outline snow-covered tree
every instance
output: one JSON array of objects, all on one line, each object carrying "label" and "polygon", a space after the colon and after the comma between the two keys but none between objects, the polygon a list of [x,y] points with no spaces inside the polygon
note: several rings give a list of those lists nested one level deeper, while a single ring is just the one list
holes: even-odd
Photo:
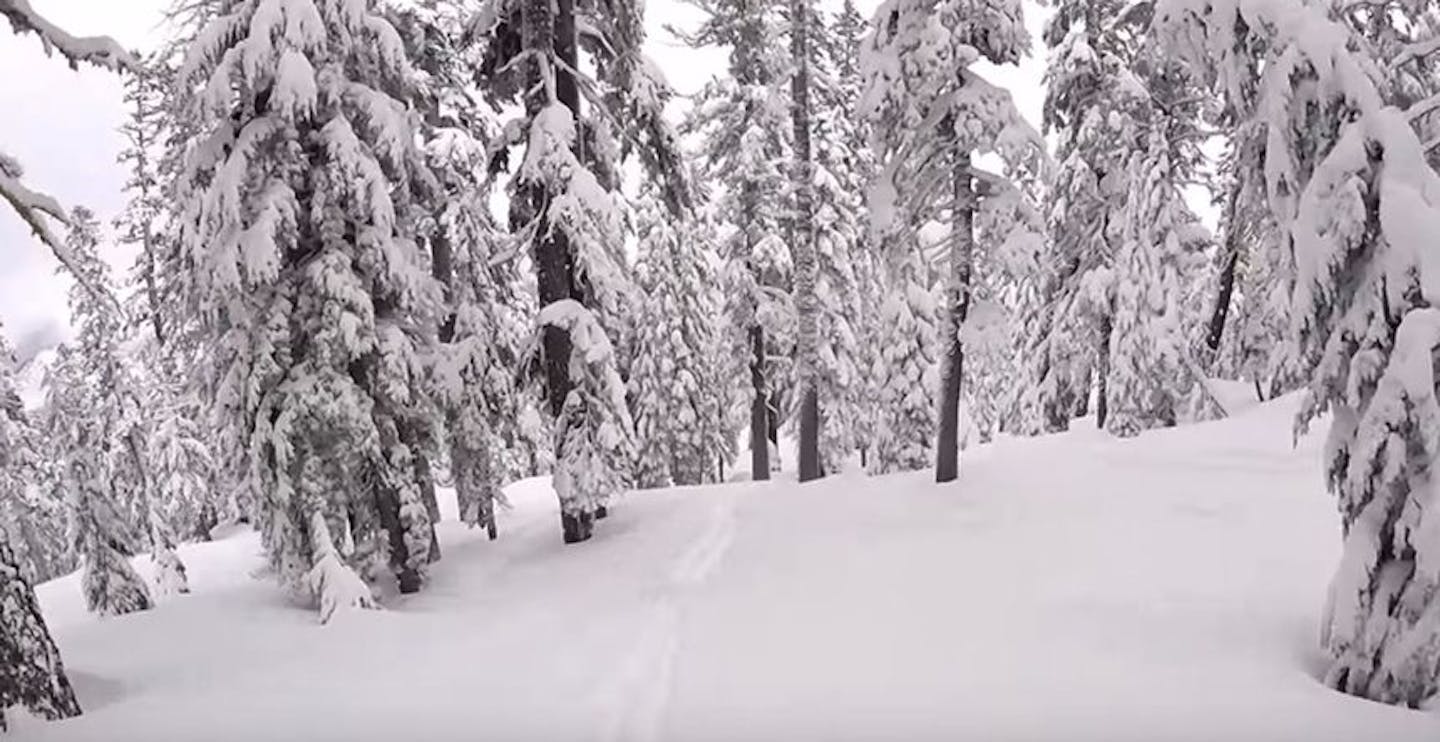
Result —
[{"label": "snow-covered tree", "polygon": [[690,207],[689,185],[674,135],[662,117],[670,92],[657,68],[642,53],[644,30],[641,5],[627,1],[607,5],[563,2],[555,6],[512,0],[489,0],[470,26],[488,45],[481,70],[494,72],[485,82],[488,95],[499,102],[523,105],[523,112],[505,125],[503,147],[523,146],[524,154],[510,182],[511,225],[519,244],[530,249],[535,272],[539,309],[532,365],[542,383],[554,441],[554,479],[561,506],[562,536],[571,543],[589,539],[595,518],[604,517],[609,501],[628,485],[633,431],[614,345],[632,289],[623,254],[628,224],[618,178],[626,156],[637,155],[647,179],[661,187],[669,211],[678,215]]},{"label": "snow-covered tree", "polygon": [[[83,587],[88,609],[105,616],[147,609],[152,605],[151,594],[128,560],[144,542],[137,529],[136,517],[148,507],[143,468],[138,466],[131,447],[141,426],[135,382],[120,348],[125,326],[110,295],[106,265],[97,257],[98,226],[89,212],[79,207],[70,214],[71,233],[66,243],[72,269],[85,279],[70,290],[70,312],[77,329],[74,342],[60,349],[47,381],[46,426],[59,465],[58,480],[69,506],[69,534],[72,550],[84,564]],[[156,548],[173,556],[173,544],[164,544]],[[103,296],[86,287],[107,291]],[[178,559],[160,564],[178,564]]]},{"label": "snow-covered tree", "polygon": [[0,733],[7,728],[5,711],[17,706],[45,719],[61,719],[82,713],[64,669],[59,653],[44,622],[31,584],[20,574],[4,533],[0,531],[0,630],[0,687]]},{"label": "snow-covered tree", "polygon": [[1113,273],[1112,327],[1107,354],[1105,389],[1106,429],[1120,435],[1133,435],[1150,428],[1172,426],[1199,416],[1209,401],[1192,351],[1201,335],[1210,236],[1185,202],[1181,189],[1197,181],[1203,135],[1199,129],[1198,90],[1178,64],[1159,56],[1160,48],[1152,43],[1138,52],[1134,68],[1145,86],[1146,95],[1131,109],[1135,116],[1132,133],[1141,139],[1133,142],[1125,177],[1126,199],[1121,214]]},{"label": "snow-covered tree", "polygon": [[938,298],[931,287],[928,268],[919,255],[919,246],[912,243],[901,249],[894,259],[887,283],[889,290],[879,310],[878,336],[884,338],[871,373],[875,380],[877,416],[870,470],[877,474],[924,469],[934,460],[938,336],[941,319],[937,316]]},{"label": "snow-covered tree", "polygon": [[658,200],[652,196],[640,201],[637,280],[643,296],[636,321],[635,354],[629,380],[639,450],[635,478],[639,487],[698,484],[716,480],[716,460],[728,454],[728,447],[719,444],[726,437],[721,391],[725,382],[711,353],[717,328],[713,321],[721,302],[715,279],[715,271],[701,225],[690,223],[675,225]]},{"label": "snow-covered tree", "polygon": [[[319,603],[367,604],[348,589],[337,596],[322,593],[350,579],[306,580],[312,568],[358,569],[368,576],[387,563],[404,593],[418,589],[434,553],[433,524],[427,500],[436,413],[423,359],[434,340],[440,294],[416,236],[424,213],[413,198],[431,178],[416,142],[417,121],[406,104],[418,84],[402,39],[374,1],[328,3],[246,0],[217,6],[202,14],[177,73],[177,89],[186,92],[183,122],[194,130],[177,186],[187,285],[206,350],[220,445],[237,452],[236,484],[256,494],[255,514],[273,565],[287,585],[314,590]],[[322,542],[332,535],[344,546],[339,552]],[[317,516],[328,524],[324,533],[316,531]]]},{"label": "snow-covered tree", "polygon": [[[976,214],[980,199],[1012,193],[1019,187],[1009,178],[1035,168],[1044,146],[1018,113],[1008,92],[984,80],[974,66],[983,59],[995,64],[1015,64],[1030,45],[1018,0],[887,0],[876,12],[864,56],[867,84],[860,112],[875,125],[874,144],[885,166],[871,195],[871,218],[883,229],[918,229],[928,222],[941,222],[948,227],[948,262],[944,307],[946,326],[940,341],[942,359],[936,453],[936,481],[947,482],[958,477],[959,417],[965,354],[962,336],[974,289],[976,249]],[[996,153],[1005,165],[1005,173],[989,173],[975,164],[976,155]]]},{"label": "snow-covered tree", "polygon": [[865,242],[863,190],[874,170],[861,126],[855,115],[861,81],[858,72],[859,33],[858,14],[850,7],[851,16],[832,19],[811,7],[807,33],[808,120],[812,158],[808,180],[810,233],[816,266],[814,272],[815,331],[811,377],[818,399],[820,472],[835,473],[845,458],[864,446],[873,420],[865,367],[869,360],[861,340],[867,334],[865,299],[879,303],[878,272]]},{"label": "snow-covered tree", "polygon": [[1149,428],[1172,426],[1186,419],[1194,405],[1198,374],[1189,353],[1198,315],[1194,301],[1197,270],[1204,267],[1203,251],[1209,244],[1209,234],[1187,207],[1178,188],[1173,148],[1162,130],[1150,132],[1145,148],[1133,154],[1129,177],[1133,202],[1127,205],[1116,267],[1115,322],[1108,352],[1111,356],[1107,429],[1119,435],[1133,435]]},{"label": "snow-covered tree", "polygon": [[[5,727],[4,710],[16,705],[51,720],[81,713],[29,583],[21,573],[7,542],[10,536],[0,528],[0,730]],[[27,0],[0,0],[0,15],[5,17],[16,34],[34,33],[41,40],[48,55],[59,52],[74,69],[83,63],[115,71],[131,67],[134,61],[116,42],[106,37],[75,37],[36,12]],[[63,223],[68,217],[56,199],[30,189],[21,180],[24,172],[17,160],[0,150],[0,199],[4,199],[65,266],[71,266],[70,255],[64,242],[56,236],[47,219]],[[0,398],[0,427],[10,416],[11,400]],[[0,447],[0,460],[7,455]]]},{"label": "snow-covered tree", "polygon": [[1141,27],[1132,7],[1119,0],[1061,0],[1046,27],[1045,40],[1050,49],[1043,116],[1045,130],[1056,138],[1056,169],[1051,183],[1046,217],[1050,249],[1039,276],[1041,300],[1025,336],[1030,377],[1019,409],[1021,429],[1030,432],[1062,431],[1087,404],[1093,387],[1098,387],[1097,420],[1105,426],[1107,367],[1114,326],[1115,268],[1127,200],[1127,161],[1136,142],[1144,139],[1136,130],[1136,109],[1145,107],[1146,90],[1132,70]]},{"label": "snow-covered tree", "polygon": [[18,369],[14,353],[4,335],[0,332],[0,539],[7,539],[21,577],[32,583],[54,578],[70,567],[64,535],[65,503],[53,496],[51,458],[46,455],[41,431],[37,430],[19,395],[15,380]]},{"label": "snow-covered tree", "polygon": [[1325,451],[1328,484],[1339,500],[1345,545],[1323,620],[1322,640],[1332,659],[1324,681],[1337,689],[1378,700],[1415,706],[1436,694],[1440,679],[1440,580],[1433,466],[1440,434],[1440,410],[1434,354],[1440,343],[1440,277],[1432,260],[1434,235],[1440,231],[1440,181],[1413,126],[1414,115],[1400,108],[1389,77],[1348,26],[1331,18],[1324,7],[1293,0],[1248,4],[1158,0],[1154,20],[1169,47],[1227,99],[1265,127],[1264,173],[1271,209],[1293,272],[1288,356],[1308,382],[1309,396],[1299,421],[1302,426],[1327,412],[1334,416]]},{"label": "snow-covered tree", "polygon": [[438,337],[442,345],[434,363],[439,400],[445,414],[445,450],[463,521],[497,535],[494,512],[503,484],[521,474],[518,463],[535,459],[534,445],[520,425],[529,400],[515,380],[528,317],[533,313],[533,298],[520,286],[514,245],[503,237],[488,207],[493,188],[491,143],[499,128],[492,111],[480,101],[469,80],[480,60],[483,44],[465,42],[470,9],[460,4],[427,0],[396,13],[396,22],[415,66],[426,78],[415,103],[419,112],[422,149],[434,178],[433,191],[421,196],[429,214],[422,227],[433,269],[444,295]]},{"label": "snow-covered tree", "polygon": [[775,401],[790,368],[783,359],[794,339],[794,317],[789,290],[794,265],[785,240],[787,177],[782,165],[789,159],[792,123],[789,119],[785,48],[780,5],[772,0],[718,0],[696,4],[706,15],[699,28],[685,39],[694,46],[718,45],[730,49],[728,75],[711,80],[700,92],[684,128],[700,140],[701,175],[722,185],[714,213],[724,232],[722,283],[725,288],[725,314],[731,322],[726,332],[733,359],[747,359],[729,378],[748,381],[749,437],[752,479],[768,479],[772,465],[769,452],[778,417]]}]

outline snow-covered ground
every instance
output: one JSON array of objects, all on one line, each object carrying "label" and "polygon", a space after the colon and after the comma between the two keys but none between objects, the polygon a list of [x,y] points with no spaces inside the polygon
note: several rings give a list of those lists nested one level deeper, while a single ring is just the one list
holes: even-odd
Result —
[{"label": "snow-covered ground", "polygon": [[42,586],[39,593],[87,713],[62,723],[23,722],[16,738],[28,740],[305,740],[593,740],[614,741],[879,740],[1334,741],[1440,739],[1440,714],[1393,708],[1340,695],[1319,685],[1316,618],[1339,545],[1334,507],[1320,486],[1316,436],[1290,446],[1292,399],[1249,409],[1231,420],[1119,441],[1089,430],[1036,440],[1007,440],[965,452],[960,483],[938,487],[924,474],[868,479],[852,474],[802,486],[786,480],[636,494],[622,502],[588,545],[562,546],[551,496],[540,481],[519,484],[495,544],[449,521],[442,532],[445,556],[424,593],[387,600],[388,611],[347,613],[325,628],[252,571],[259,565],[257,540],[248,532],[183,550],[195,591],[146,613],[102,621],[85,615],[74,575]]}]

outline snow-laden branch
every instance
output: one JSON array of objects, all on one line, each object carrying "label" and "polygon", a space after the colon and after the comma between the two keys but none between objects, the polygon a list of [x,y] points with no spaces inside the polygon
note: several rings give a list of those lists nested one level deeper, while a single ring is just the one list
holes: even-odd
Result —
[{"label": "snow-laden branch", "polygon": [[0,0],[0,15],[6,16],[17,34],[32,32],[39,36],[47,53],[52,55],[57,51],[64,56],[72,68],[78,69],[79,64],[86,63],[114,71],[134,71],[138,66],[137,60],[114,40],[106,36],[86,37],[74,36],[41,16],[31,7],[28,0]]}]

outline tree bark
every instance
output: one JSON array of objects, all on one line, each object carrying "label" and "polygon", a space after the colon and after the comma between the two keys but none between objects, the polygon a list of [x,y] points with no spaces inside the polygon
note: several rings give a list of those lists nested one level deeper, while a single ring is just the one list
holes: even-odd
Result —
[{"label": "tree bark", "polygon": [[1097,354],[1097,381],[1096,412],[1097,428],[1104,430],[1108,419],[1108,379],[1110,367],[1110,346],[1113,333],[1113,319],[1111,314],[1108,312],[1101,317],[1099,332]]},{"label": "tree bark", "polygon": [[[574,0],[557,0],[553,2],[526,2],[522,4],[524,43],[527,48],[540,55],[552,55],[559,63],[546,66],[538,59],[531,62],[528,82],[530,91],[526,98],[526,113],[532,118],[549,104],[545,74],[553,75],[556,101],[568,108],[577,123],[581,120],[578,84],[571,71],[578,63]],[[574,259],[568,237],[562,230],[549,228],[549,208],[552,195],[545,184],[528,185],[524,195],[538,224],[534,245],[534,256],[539,304],[544,307],[558,301],[584,299],[575,275]],[[547,325],[542,331],[542,360],[547,404],[552,418],[565,424],[564,403],[574,385],[568,369],[573,344],[567,330]],[[594,513],[589,511],[570,512],[562,506],[561,519],[562,536],[565,543],[577,543],[589,539],[593,531]],[[561,445],[557,443],[556,461],[562,460],[564,455]],[[556,431],[557,442],[565,439],[565,431]]]},{"label": "tree bark", "polygon": [[1227,232],[1225,243],[1226,252],[1215,301],[1207,328],[1205,343],[1212,360],[1218,354],[1232,299],[1239,259],[1239,248],[1236,229],[1232,226]]},{"label": "tree bark", "polygon": [[1207,327],[1205,345],[1212,360],[1217,356],[1227,321],[1233,294],[1241,248],[1241,227],[1237,221],[1237,211],[1241,190],[1241,182],[1237,179],[1232,185],[1226,207],[1224,227],[1225,231],[1222,258],[1223,262],[1216,298]]},{"label": "tree bark", "polygon": [[817,268],[814,241],[813,207],[810,186],[812,159],[810,135],[809,66],[809,24],[812,11],[809,0],[791,0],[791,55],[795,70],[791,80],[794,159],[791,182],[795,190],[796,210],[792,235],[795,272],[794,291],[798,324],[796,350],[800,398],[799,425],[798,478],[801,483],[822,477],[819,449],[820,414],[816,381],[818,354],[817,304],[815,286]]},{"label": "tree bark", "polygon": [[763,328],[756,324],[750,328],[752,355],[750,368],[753,391],[751,408],[750,439],[752,458],[752,480],[761,481],[770,479],[769,444],[769,419],[766,386],[765,365],[765,337]]},{"label": "tree bark", "polygon": [[963,375],[964,350],[961,332],[968,313],[970,299],[974,241],[974,219],[976,200],[973,177],[970,168],[970,154],[958,156],[954,172],[950,264],[951,271],[948,301],[950,319],[946,342],[948,346],[942,369],[942,383],[936,465],[936,481],[940,484],[958,479],[959,449],[959,412]]}]

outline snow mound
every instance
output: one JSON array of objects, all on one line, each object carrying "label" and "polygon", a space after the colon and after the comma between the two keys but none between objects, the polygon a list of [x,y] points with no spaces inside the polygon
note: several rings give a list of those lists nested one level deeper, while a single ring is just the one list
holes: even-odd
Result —
[{"label": "snow mound", "polygon": [[323,628],[267,581],[248,576],[261,564],[253,533],[182,549],[195,594],[169,599],[150,612],[103,620],[85,616],[74,575],[42,586],[39,593],[87,713],[70,721],[22,726],[17,738],[29,740],[471,740],[921,740],[938,739],[1163,741],[1268,740],[1427,742],[1440,738],[1440,715],[1372,704],[1333,692],[1318,683],[1317,617],[1340,547],[1337,520],[1318,473],[1318,435],[1291,445],[1294,398],[1252,407],[1226,420],[1119,441],[1089,430],[1037,439],[1007,439],[966,452],[959,483],[936,487],[924,473],[880,478],[846,476],[804,485],[783,480],[633,494],[620,502],[586,545],[561,545],[555,499],[543,479],[512,486],[497,543],[451,520],[440,531],[445,555],[423,593],[385,597],[387,610],[351,613]]}]

